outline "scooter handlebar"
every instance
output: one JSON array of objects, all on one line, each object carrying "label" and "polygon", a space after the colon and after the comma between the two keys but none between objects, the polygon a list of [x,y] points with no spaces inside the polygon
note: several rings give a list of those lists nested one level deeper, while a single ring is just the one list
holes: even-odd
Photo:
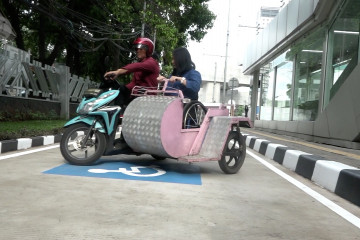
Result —
[{"label": "scooter handlebar", "polygon": [[[162,81],[158,83],[158,90],[159,90],[165,91],[167,87],[169,80],[170,79],[164,78],[161,80]],[[161,85],[161,83],[163,83],[163,87],[160,89]]]},{"label": "scooter handlebar", "polygon": [[104,76],[104,80],[106,81],[110,81],[111,79],[111,81],[115,80],[116,75],[113,73],[112,74],[108,74]]}]

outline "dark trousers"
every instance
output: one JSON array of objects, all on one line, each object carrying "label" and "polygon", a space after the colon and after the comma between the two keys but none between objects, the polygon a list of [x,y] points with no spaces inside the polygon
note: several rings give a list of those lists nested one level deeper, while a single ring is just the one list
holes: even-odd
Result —
[{"label": "dark trousers", "polygon": [[102,89],[106,91],[110,89],[116,89],[120,90],[120,92],[118,96],[115,100],[115,105],[117,105],[121,107],[123,109],[125,109],[128,104],[133,100],[133,97],[131,96],[131,92],[125,85],[121,84],[120,84],[116,81],[104,81],[100,84],[99,88]]},{"label": "dark trousers", "polygon": [[115,100],[115,104],[120,106],[121,108],[125,109],[126,107],[131,101],[133,99],[131,95],[131,91],[124,85],[121,84],[119,87],[120,92],[118,96]]}]

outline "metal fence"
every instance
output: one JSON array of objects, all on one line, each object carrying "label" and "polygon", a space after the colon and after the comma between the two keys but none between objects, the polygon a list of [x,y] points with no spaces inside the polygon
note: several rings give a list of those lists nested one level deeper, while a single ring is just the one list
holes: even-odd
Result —
[{"label": "metal fence", "polygon": [[70,73],[69,67],[64,65],[56,64],[52,66],[45,65],[39,62],[30,60],[30,53],[9,45],[5,45],[0,51],[0,96],[13,97],[28,99],[34,98],[38,100],[49,101],[55,101],[61,103],[61,110],[60,115],[65,118],[69,118],[69,106],[70,102],[79,102],[81,99],[84,91],[89,88],[98,86],[98,83],[92,81],[88,78],[79,77]]}]

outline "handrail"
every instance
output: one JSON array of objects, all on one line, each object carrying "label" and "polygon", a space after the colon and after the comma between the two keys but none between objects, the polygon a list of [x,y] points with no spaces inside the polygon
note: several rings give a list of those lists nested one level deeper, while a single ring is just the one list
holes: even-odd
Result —
[{"label": "handrail", "polygon": [[164,79],[164,83],[161,89],[158,88],[160,88],[159,84],[158,87],[153,87],[135,86],[132,90],[131,95],[134,96],[138,96],[155,95],[159,95],[176,96],[182,99],[184,99],[184,97],[183,92],[179,89],[174,88],[166,86],[168,85],[168,83],[169,79]]}]

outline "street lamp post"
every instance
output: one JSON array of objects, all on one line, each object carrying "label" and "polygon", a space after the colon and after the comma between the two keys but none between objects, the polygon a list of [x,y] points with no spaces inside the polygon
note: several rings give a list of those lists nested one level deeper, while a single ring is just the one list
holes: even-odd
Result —
[{"label": "street lamp post", "polygon": [[213,89],[212,102],[215,103],[215,93],[216,79],[217,66],[217,62],[215,62],[215,69],[214,76]]},{"label": "street lamp post", "polygon": [[231,116],[234,116],[234,112],[233,101],[233,97],[234,83],[234,79],[232,79],[231,95]]},{"label": "street lamp post", "polygon": [[142,24],[141,37],[144,37],[145,31],[145,25],[146,9],[147,5],[146,0],[144,0],[143,9],[143,15]]},{"label": "street lamp post", "polygon": [[233,96],[234,88],[239,86],[239,83],[237,78],[234,77],[230,79],[229,82],[231,81],[231,102],[230,100],[231,106],[231,116],[235,115],[234,114],[234,109],[235,111],[234,105],[236,104],[233,104]]},{"label": "street lamp post", "polygon": [[233,96],[234,82],[234,79],[232,79],[231,92],[231,104],[232,106]]},{"label": "street lamp post", "polygon": [[230,14],[230,4],[231,0],[229,0],[228,13],[228,17],[227,32],[226,49],[225,60],[224,75],[223,92],[223,103],[225,103],[226,93],[226,86],[227,70],[227,63],[228,53],[229,37],[229,30]]}]

